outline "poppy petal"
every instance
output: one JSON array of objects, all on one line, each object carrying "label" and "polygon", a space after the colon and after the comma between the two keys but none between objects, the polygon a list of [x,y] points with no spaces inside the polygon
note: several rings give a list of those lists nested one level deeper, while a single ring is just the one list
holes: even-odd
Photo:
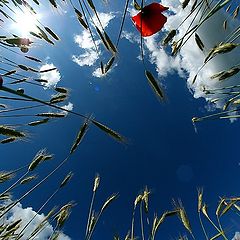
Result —
[{"label": "poppy petal", "polygon": [[136,15],[132,17],[132,19],[136,27],[142,35],[144,37],[150,36],[156,33],[161,30],[161,29],[164,25],[166,23],[167,19],[163,14],[162,16],[162,12],[168,9],[168,7],[165,7],[158,3],[153,3],[149,5],[148,5],[143,8],[141,12],[140,12]]}]

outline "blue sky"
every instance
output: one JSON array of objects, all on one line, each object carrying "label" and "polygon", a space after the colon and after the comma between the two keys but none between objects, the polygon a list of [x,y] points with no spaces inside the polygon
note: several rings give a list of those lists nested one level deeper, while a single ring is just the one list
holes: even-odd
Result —
[{"label": "blue sky", "polygon": [[[147,66],[161,82],[167,97],[163,104],[156,98],[145,77],[142,63],[139,59],[139,36],[130,19],[130,13],[127,14],[124,36],[120,42],[114,68],[104,77],[98,78],[91,75],[100,65],[99,58],[90,66],[80,66],[72,61],[72,56],[84,54],[89,48],[81,49],[75,41],[77,35],[83,36],[83,29],[78,23],[70,6],[62,4],[58,10],[53,9],[47,2],[38,10],[42,15],[41,22],[50,27],[60,36],[61,40],[54,47],[37,40],[29,51],[29,55],[36,56],[43,60],[43,64],[54,64],[59,70],[61,78],[57,85],[70,88],[70,95],[65,104],[72,103],[74,111],[84,114],[92,114],[98,120],[125,136],[129,143],[125,145],[116,142],[95,127],[91,126],[79,148],[65,165],[46,183],[22,202],[23,208],[30,207],[36,210],[44,200],[57,188],[58,184],[70,170],[74,172],[74,177],[68,186],[62,190],[44,210],[45,215],[53,205],[61,205],[73,199],[77,204],[63,230],[72,240],[83,239],[94,177],[97,172],[101,177],[100,189],[97,193],[96,208],[98,209],[108,196],[116,192],[121,196],[107,209],[100,221],[94,234],[94,239],[112,238],[118,232],[122,238],[131,227],[131,217],[134,199],[147,186],[151,190],[150,201],[150,217],[156,212],[160,215],[163,211],[172,209],[172,199],[181,198],[191,221],[194,234],[198,240],[204,238],[197,217],[197,187],[204,187],[204,199],[209,207],[209,211],[213,214],[220,196],[235,196],[239,195],[237,177],[239,173],[238,140],[239,121],[219,120],[208,120],[197,123],[197,134],[191,120],[193,116],[202,116],[213,112],[213,106],[208,103],[200,91],[201,85],[206,84],[206,76],[219,69],[215,66],[226,67],[222,58],[208,66],[200,75],[199,80],[193,89],[196,99],[189,90],[189,84],[198,67],[191,60],[202,61],[203,55],[196,59],[197,50],[187,48],[179,59],[168,58],[160,46],[163,32],[146,41],[145,56],[148,61]],[[53,161],[42,164],[38,169],[39,179],[44,176],[59,162],[67,156],[83,120],[69,113],[66,118],[52,121],[36,128],[27,128],[29,135],[28,140],[1,146],[2,158],[1,169],[10,170],[29,163],[39,149],[45,148],[56,156]],[[115,17],[106,24],[106,30],[115,42],[117,37],[123,3],[114,1],[108,5],[98,4],[99,12],[110,13]],[[156,239],[171,239],[187,232],[176,217],[161,227]],[[45,99],[55,92],[51,90],[24,84],[26,94]],[[229,239],[232,239],[236,231],[240,231],[239,220],[230,213],[226,218],[225,225],[229,231]],[[11,119],[11,123],[23,123],[31,121],[31,117]],[[204,36],[204,26],[201,33],[206,42],[214,40],[215,32],[209,33],[210,39]],[[99,43],[102,52],[101,57],[106,62],[110,56]],[[178,9],[174,1],[163,1],[174,11]],[[17,62],[23,58],[14,54],[8,55]],[[15,189],[14,198],[20,197],[22,189]],[[170,18],[166,30],[174,24],[174,19]],[[209,227],[210,235],[214,235],[214,230],[206,223]],[[181,12],[176,19],[182,17],[187,13]],[[1,118],[2,123],[6,123],[9,119]],[[15,103],[4,102],[13,107]],[[234,55],[227,58],[237,60]],[[221,101],[217,107],[223,106]],[[210,25],[211,30],[216,25]],[[213,82],[210,86],[216,87]],[[235,83],[236,79],[230,80]]]}]

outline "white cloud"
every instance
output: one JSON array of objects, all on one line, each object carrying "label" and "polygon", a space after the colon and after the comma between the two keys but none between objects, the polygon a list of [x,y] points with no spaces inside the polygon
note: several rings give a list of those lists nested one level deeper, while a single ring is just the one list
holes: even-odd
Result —
[{"label": "white cloud", "polygon": [[90,34],[89,31],[85,30],[83,31],[82,31],[81,35],[76,35],[74,38],[74,42],[77,43],[80,48],[87,49],[93,49],[94,47],[94,45]]},{"label": "white cloud", "polygon": [[232,240],[240,240],[240,232],[236,232]]},{"label": "white cloud", "polygon": [[117,65],[117,63],[113,64],[109,70],[108,69],[107,73],[102,74],[102,71],[100,67],[95,69],[92,74],[92,76],[96,77],[97,78],[101,78],[105,77],[105,76],[113,71],[113,70]]},{"label": "white cloud", "polygon": [[[69,103],[61,107],[62,108],[66,110],[71,111],[73,110],[73,106],[74,106],[70,101]],[[67,116],[68,112],[64,111],[62,111],[63,114],[64,112]]]},{"label": "white cloud", "polygon": [[[78,45],[80,49],[81,47],[82,53],[78,55],[72,55],[72,61],[76,63],[80,66],[93,66],[96,62],[101,54],[101,52],[100,47],[102,43],[100,39],[95,41],[96,47],[94,44],[92,40],[91,35],[88,30],[84,30],[79,34],[74,36],[74,40],[77,45]],[[115,17],[113,13],[104,13],[98,12],[98,15],[104,29],[108,26],[111,20]],[[98,26],[99,30],[101,27],[97,19],[96,15],[94,15],[93,18],[94,23]],[[98,69],[94,69],[93,76],[100,77],[100,73]],[[98,53],[96,52],[96,48],[98,49]]]},{"label": "white cloud", "polygon": [[101,68],[97,68],[97,70],[96,68],[92,74],[94,77],[99,78],[103,77],[104,75],[102,73]]},{"label": "white cloud", "polygon": [[132,43],[139,43],[140,45],[140,39],[138,34],[138,36],[131,32],[128,32],[124,30],[121,35],[121,38],[125,38],[126,39]]},{"label": "white cloud", "polygon": [[[44,86],[49,87],[55,87],[60,80],[61,78],[60,72],[57,70],[52,70],[54,71],[49,71],[44,73],[40,73],[40,78],[44,80],[47,80],[48,82],[43,84]],[[52,63],[48,63],[46,64],[45,64],[40,67],[40,71],[46,70],[48,69],[55,68],[55,65]]]},{"label": "white cloud", "polygon": [[[98,15],[100,20],[103,27],[104,28],[106,28],[111,20],[115,17],[113,13],[109,12],[111,13],[104,13],[98,12]],[[95,23],[98,28],[102,28],[101,27],[97,19],[96,15],[94,15],[93,18],[94,23]]]},{"label": "white cloud", "polygon": [[[16,233],[19,233],[30,220],[34,217],[36,213],[31,207],[23,208],[23,207],[19,202],[15,207],[10,210],[10,211],[4,219],[1,219],[0,224],[4,223],[4,224],[8,223],[12,223],[17,220],[22,219],[20,227]],[[45,218],[44,214],[37,214],[33,221],[29,224],[27,228],[25,229],[23,237],[20,239],[26,240],[34,230],[41,222]],[[39,232],[39,234],[33,239],[43,240],[47,240],[52,233],[53,231],[53,227],[48,223],[44,229],[43,231]],[[61,232],[59,239],[62,240],[70,240],[70,237],[62,233]],[[11,202],[7,202],[8,204]]]},{"label": "white cloud", "polygon": [[86,50],[83,54],[77,55],[73,55],[72,58],[73,62],[77,63],[80,66],[90,66],[95,65],[93,64],[97,61],[98,57],[97,52],[95,50],[91,49],[90,50]]},{"label": "white cloud", "polygon": [[[217,56],[208,63],[206,65],[199,73],[196,81],[194,85],[192,85],[192,80],[202,65],[206,56],[211,48],[223,41],[224,42],[229,33],[233,30],[234,25],[239,27],[239,20],[235,19],[235,23],[229,23],[227,30],[223,30],[223,22],[226,18],[227,14],[223,12],[219,12],[209,19],[198,29],[198,33],[205,46],[204,53],[199,49],[195,41],[194,36],[190,38],[177,56],[172,57],[169,52],[169,48],[162,47],[159,43],[159,36],[163,33],[159,33],[144,39],[145,47],[148,50],[150,62],[155,64],[159,76],[165,76],[177,72],[182,77],[186,77],[188,86],[195,98],[203,97],[208,101],[220,97],[223,99],[215,103],[217,107],[222,108],[226,99],[217,94],[212,95],[206,94],[203,90],[204,88],[209,89],[214,89],[239,84],[238,75],[236,77],[232,77],[224,81],[214,80],[209,78],[215,73],[229,69],[235,65],[239,64],[239,55],[240,51],[238,47],[230,53]],[[191,8],[191,0],[188,7],[183,10],[180,1],[172,0],[162,0],[161,4],[169,7],[169,11],[163,12],[167,17],[167,22],[161,32],[167,32],[173,29],[178,29],[178,34],[174,40],[180,39],[185,33],[192,19],[191,16],[179,29],[178,26],[188,14]],[[133,34],[125,33],[122,35],[131,42],[137,42],[136,38]]]}]

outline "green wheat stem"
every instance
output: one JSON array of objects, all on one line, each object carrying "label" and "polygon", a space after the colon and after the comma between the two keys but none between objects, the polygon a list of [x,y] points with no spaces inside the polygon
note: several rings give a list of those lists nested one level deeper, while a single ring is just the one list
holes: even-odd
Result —
[{"label": "green wheat stem", "polygon": [[87,119],[87,117],[82,114],[80,114],[76,112],[69,110],[63,108],[58,106],[45,101],[41,100],[37,98],[32,97],[23,93],[20,93],[10,88],[3,86],[2,87],[1,85],[0,90],[16,95],[17,95],[30,100],[40,103],[62,111],[65,111],[74,115],[76,115],[84,118]]},{"label": "green wheat stem", "polygon": [[199,210],[198,215],[199,221],[202,229],[205,237],[206,239],[207,240],[209,239],[207,235],[206,230],[203,224],[200,211]]},{"label": "green wheat stem", "polygon": [[144,231],[143,216],[143,208],[142,210],[143,206],[143,201],[141,201],[140,208],[139,207],[140,211],[140,220],[141,230],[142,240],[146,239],[144,237]]},{"label": "green wheat stem", "polygon": [[131,240],[135,239],[134,238],[134,230],[135,216],[135,207],[134,207],[132,215],[131,228]]},{"label": "green wheat stem", "polygon": [[60,189],[61,188],[57,188],[44,203],[37,211],[35,214],[22,229],[18,234],[17,237],[19,237],[25,230],[36,217],[40,212],[49,202],[58,192]]},{"label": "green wheat stem", "polygon": [[0,198],[1,197],[5,194],[10,191],[17,186],[18,183],[24,178],[25,178],[25,177],[29,172],[30,171],[26,171],[18,180],[9,187],[3,192],[0,194]]},{"label": "green wheat stem", "polygon": [[24,194],[9,207],[8,206],[7,210],[0,214],[0,219],[15,206],[22,200],[26,197],[36,189],[50,177],[59,169],[67,162],[70,156],[69,154],[61,163],[60,161],[60,164],[56,167],[46,176],[39,182],[37,184]]},{"label": "green wheat stem", "polygon": [[126,0],[124,10],[122,17],[120,28],[116,44],[116,47],[118,47],[121,36],[123,29],[124,24],[126,16],[127,10],[129,4],[129,0]]},{"label": "green wheat stem", "polygon": [[92,215],[93,208],[96,192],[97,191],[93,191],[91,202],[90,204],[88,216],[86,229],[85,236],[86,240],[89,232],[89,229],[90,219]]}]

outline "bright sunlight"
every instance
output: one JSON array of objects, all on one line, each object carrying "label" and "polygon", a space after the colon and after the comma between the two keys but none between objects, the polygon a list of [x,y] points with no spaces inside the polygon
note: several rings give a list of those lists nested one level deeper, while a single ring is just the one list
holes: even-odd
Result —
[{"label": "bright sunlight", "polygon": [[37,13],[37,14],[32,13],[29,11],[18,11],[15,16],[15,21],[17,22],[12,24],[12,28],[18,32],[21,36],[21,37],[25,37],[29,36],[29,31],[38,32],[38,30],[36,26],[41,17],[41,15]]}]

